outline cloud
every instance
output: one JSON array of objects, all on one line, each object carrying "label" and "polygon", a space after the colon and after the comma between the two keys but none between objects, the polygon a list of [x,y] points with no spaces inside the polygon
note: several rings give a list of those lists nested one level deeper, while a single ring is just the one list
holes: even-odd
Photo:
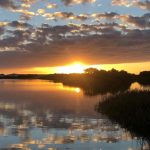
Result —
[{"label": "cloud", "polygon": [[44,18],[45,16],[47,20],[60,20],[58,19],[65,20],[77,20],[84,21],[91,18],[90,17],[88,14],[83,14],[75,15],[74,13],[70,12],[59,12],[49,13],[45,13],[44,10],[39,10],[43,13],[41,13]]},{"label": "cloud", "polygon": [[15,28],[31,28],[33,26],[27,23],[17,21],[13,21],[8,24],[8,25]]},{"label": "cloud", "polygon": [[148,0],[143,1],[137,0],[112,0],[112,5],[124,6],[129,7],[134,6],[138,7],[142,9],[150,10],[150,1]]},{"label": "cloud", "polygon": [[124,24],[130,28],[130,27],[135,28],[149,28],[150,26],[150,15],[149,13],[145,14],[142,16],[123,15],[118,14],[114,12],[108,13],[102,13],[84,14],[79,14],[77,15],[72,12],[62,12],[46,13],[44,9],[40,9],[39,11],[38,9],[38,14],[43,16],[44,17],[48,20],[69,20],[80,21],[84,21],[82,22],[89,20],[92,22],[98,22],[103,23],[108,22],[117,23],[119,20],[120,24]]},{"label": "cloud", "polygon": [[148,0],[143,1],[145,2],[138,2],[135,4],[141,8],[141,9],[145,9],[150,10],[150,1]]},{"label": "cloud", "polygon": [[126,21],[124,22],[140,28],[150,28],[150,13],[146,13],[148,14],[143,14],[145,15],[138,17],[140,16],[137,17],[129,15],[120,15],[120,19],[124,21]]},{"label": "cloud", "polygon": [[2,7],[10,10],[14,10],[18,9],[22,7],[23,8],[30,8],[31,5],[35,2],[37,1],[35,0],[21,0],[17,2],[18,1],[12,0],[0,0],[0,7]]},{"label": "cloud", "polygon": [[91,3],[95,3],[97,1],[95,0],[61,0],[65,5],[69,5],[80,4]]},{"label": "cloud", "polygon": [[17,10],[13,10],[13,12],[16,12],[21,14],[20,18],[22,19],[20,20],[28,20],[32,19],[33,16],[36,16],[36,13],[32,11],[30,11],[26,9],[15,9]]},{"label": "cloud", "polygon": [[4,28],[0,26],[0,34],[1,36],[4,32]]},{"label": "cloud", "polygon": [[60,18],[61,19],[65,19],[78,20],[82,20],[83,21],[88,19],[88,17],[89,19],[88,14],[84,14],[76,15],[71,12],[56,12],[52,15],[56,18],[54,19]]},{"label": "cloud", "polygon": [[57,4],[53,3],[49,3],[47,6],[48,9],[55,8],[59,7],[58,6]]},{"label": "cloud", "polygon": [[118,19],[116,18],[120,15],[114,12],[110,12],[112,13],[94,13],[90,16],[93,18],[98,21],[98,20],[105,19],[111,20],[112,19]]},{"label": "cloud", "polygon": [[0,7],[6,8],[9,9],[17,9],[17,5],[16,5],[14,0],[0,0]]},{"label": "cloud", "polygon": [[12,0],[0,0],[0,7],[5,7],[5,8],[13,13],[20,13],[20,16],[21,20],[28,20],[32,19],[33,16],[35,16],[35,12],[31,11],[30,10],[30,9],[32,5],[33,4],[38,1],[34,0],[22,0],[18,1]]},{"label": "cloud", "polygon": [[98,21],[102,19],[112,20],[117,19],[118,19],[119,14],[113,12],[109,13],[101,13],[85,14],[79,14],[77,15],[72,12],[58,12],[50,13],[46,13],[44,9],[40,9],[39,11],[38,9],[38,13],[42,14],[43,17],[45,17],[50,20],[57,20],[61,19],[66,20],[76,20],[85,21],[89,19]]},{"label": "cloud", "polygon": [[38,9],[37,12],[39,14],[45,14],[45,9]]},{"label": "cloud", "polygon": [[[109,23],[93,25],[80,24],[82,25],[71,24],[62,26],[51,26],[47,24],[43,24],[42,26],[35,28],[26,28],[26,30],[17,30],[9,31],[12,36],[6,37],[0,41],[0,67],[8,68],[25,67],[45,66],[58,65],[62,65],[69,62],[80,59],[88,63],[94,64],[95,63],[116,63],[131,62],[146,61],[150,60],[150,53],[149,49],[150,45],[150,30],[128,29],[116,23],[107,24]],[[10,23],[17,27],[19,23]],[[24,24],[25,28],[29,26],[28,24]],[[77,33],[71,31],[79,31]],[[122,33],[126,31],[126,34]],[[9,60],[9,64],[7,60]]]},{"label": "cloud", "polygon": [[8,22],[0,22],[0,27],[4,27],[8,25]]},{"label": "cloud", "polygon": [[133,3],[137,2],[137,0],[112,0],[112,5],[124,6],[129,7],[133,5]]},{"label": "cloud", "polygon": [[[8,0],[2,1],[0,0],[0,6],[12,11],[8,13],[14,13],[14,21],[9,22],[7,18],[0,22],[0,68],[32,67],[41,66],[64,65],[62,64],[77,60],[81,60],[85,62],[93,64],[102,63],[118,63],[133,62],[146,61],[150,60],[150,53],[149,49],[150,45],[150,14],[148,13],[134,16],[130,14],[121,14],[114,12],[110,12],[98,11],[95,4],[89,12],[87,9],[77,12],[76,7],[83,8],[81,7],[89,8],[90,5],[76,6],[72,6],[76,4],[94,3],[97,0],[61,0],[62,3],[49,3],[49,1],[23,0],[18,1]],[[129,7],[134,6],[144,9],[149,9],[149,1],[128,0],[113,0],[112,5],[127,6]],[[45,3],[39,6],[37,5],[42,3],[43,2]],[[62,4],[64,8],[59,8]],[[71,5],[71,7],[65,7]]]}]

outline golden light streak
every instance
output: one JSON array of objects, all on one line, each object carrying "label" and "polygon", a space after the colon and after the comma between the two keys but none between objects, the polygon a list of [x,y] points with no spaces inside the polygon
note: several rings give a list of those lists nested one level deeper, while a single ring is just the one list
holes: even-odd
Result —
[{"label": "golden light streak", "polygon": [[[35,80],[35,82],[31,82],[30,80],[21,80],[20,82],[16,82],[16,85],[21,86],[23,90],[38,91],[61,91],[63,92],[68,91],[78,94],[82,94],[82,90],[78,87],[72,87],[66,86],[61,83],[56,83],[50,82],[43,80]],[[11,87],[9,88],[13,88],[13,83],[9,80],[7,81],[5,81],[5,85]],[[10,109],[10,106],[8,106],[4,109]],[[2,106],[0,102],[0,108],[4,107]]]}]

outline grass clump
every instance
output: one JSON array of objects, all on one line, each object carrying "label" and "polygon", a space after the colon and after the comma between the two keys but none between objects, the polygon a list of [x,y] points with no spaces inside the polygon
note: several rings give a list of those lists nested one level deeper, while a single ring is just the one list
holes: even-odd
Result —
[{"label": "grass clump", "polygon": [[127,91],[127,92],[116,94],[115,96],[111,96],[106,98],[97,105],[96,106],[96,111],[97,111],[105,115],[111,120],[116,122],[120,124],[121,127],[125,128],[136,135],[137,136],[143,137],[149,139],[150,139],[150,91]]}]

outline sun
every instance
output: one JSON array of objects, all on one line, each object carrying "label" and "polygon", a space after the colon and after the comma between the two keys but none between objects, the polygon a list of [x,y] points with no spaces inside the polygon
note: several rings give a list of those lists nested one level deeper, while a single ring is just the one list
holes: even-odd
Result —
[{"label": "sun", "polygon": [[72,73],[83,73],[86,67],[87,66],[80,62],[75,62],[71,64],[66,66],[62,66],[58,67],[57,72],[60,73],[67,73],[65,74]]}]

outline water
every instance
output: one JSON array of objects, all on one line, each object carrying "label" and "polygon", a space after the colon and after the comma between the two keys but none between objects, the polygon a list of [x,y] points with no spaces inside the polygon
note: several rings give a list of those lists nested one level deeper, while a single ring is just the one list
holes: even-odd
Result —
[{"label": "water", "polygon": [[[29,150],[75,150],[109,150],[107,149],[116,150],[133,150],[141,148],[141,141],[124,129],[123,129],[117,124],[113,123],[108,119],[94,110],[95,105],[100,101],[102,97],[110,95],[108,93],[105,95],[99,95],[91,97],[86,96],[83,91],[79,88],[71,87],[66,87],[59,83],[54,83],[49,81],[35,80],[0,80],[0,150],[14,149]],[[149,87],[143,87],[137,83],[131,84],[130,90],[138,89],[139,90],[150,89]],[[144,148],[146,149],[147,145],[145,143]]]}]

